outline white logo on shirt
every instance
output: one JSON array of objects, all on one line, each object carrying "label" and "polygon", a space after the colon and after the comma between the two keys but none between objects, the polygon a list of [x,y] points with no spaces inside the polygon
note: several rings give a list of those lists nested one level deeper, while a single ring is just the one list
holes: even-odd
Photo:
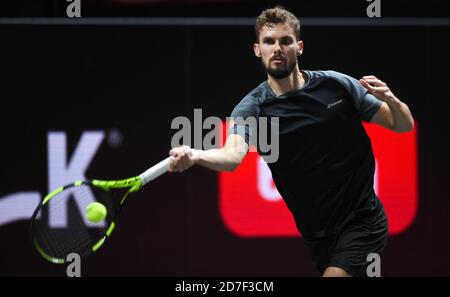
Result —
[{"label": "white logo on shirt", "polygon": [[339,100],[333,103],[328,104],[327,108],[329,109],[334,106],[343,102],[342,98],[341,100]]}]

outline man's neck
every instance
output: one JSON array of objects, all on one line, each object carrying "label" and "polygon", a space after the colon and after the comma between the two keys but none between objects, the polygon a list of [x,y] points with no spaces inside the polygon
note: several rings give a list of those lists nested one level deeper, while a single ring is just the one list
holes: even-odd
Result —
[{"label": "man's neck", "polygon": [[272,78],[269,74],[267,82],[277,96],[279,96],[291,91],[298,90],[304,86],[305,80],[302,73],[297,69],[292,72],[288,77],[281,79]]}]

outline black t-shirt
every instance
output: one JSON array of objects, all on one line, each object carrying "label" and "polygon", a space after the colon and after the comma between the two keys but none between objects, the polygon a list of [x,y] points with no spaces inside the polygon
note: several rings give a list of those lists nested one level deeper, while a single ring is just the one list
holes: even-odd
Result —
[{"label": "black t-shirt", "polygon": [[[369,121],[381,106],[381,102],[367,91],[357,80],[344,74],[333,71],[302,71],[308,78],[301,89],[276,96],[267,82],[263,82],[240,101],[231,114],[231,118],[266,117],[279,117],[279,156],[277,161],[268,164],[277,188],[293,215],[299,230],[305,238],[323,237],[336,232],[340,225],[353,214],[356,209],[366,207],[374,196],[373,183],[375,164],[370,140],[360,120]],[[238,125],[229,132],[240,134],[249,142],[249,134],[255,132]]]}]

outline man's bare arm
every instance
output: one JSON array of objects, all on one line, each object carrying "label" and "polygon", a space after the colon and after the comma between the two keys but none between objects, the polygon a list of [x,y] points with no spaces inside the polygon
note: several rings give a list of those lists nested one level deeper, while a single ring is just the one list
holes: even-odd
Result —
[{"label": "man's bare arm", "polygon": [[241,162],[247,153],[249,148],[248,145],[243,137],[237,134],[230,134],[227,138],[224,147],[219,149],[201,150],[191,149],[187,146],[183,146],[172,149],[169,154],[175,158],[169,163],[169,172],[181,172],[197,164],[216,171],[234,171]]},{"label": "man's bare arm", "polygon": [[394,95],[386,84],[374,76],[365,76],[360,81],[363,86],[373,95],[382,101],[383,101],[381,106],[377,113],[373,117],[371,122],[375,123],[391,130],[399,133],[411,131],[414,125],[414,121],[408,106],[402,102]]}]

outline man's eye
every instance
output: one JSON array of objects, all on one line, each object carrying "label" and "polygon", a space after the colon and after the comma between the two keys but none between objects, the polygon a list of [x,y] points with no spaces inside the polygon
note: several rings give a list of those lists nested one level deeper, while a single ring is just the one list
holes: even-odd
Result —
[{"label": "man's eye", "polygon": [[291,38],[284,38],[286,39],[282,39],[281,43],[287,45],[291,44],[293,41]]},{"label": "man's eye", "polygon": [[267,39],[264,41],[264,43],[269,44],[273,44],[274,43],[273,40]]}]

